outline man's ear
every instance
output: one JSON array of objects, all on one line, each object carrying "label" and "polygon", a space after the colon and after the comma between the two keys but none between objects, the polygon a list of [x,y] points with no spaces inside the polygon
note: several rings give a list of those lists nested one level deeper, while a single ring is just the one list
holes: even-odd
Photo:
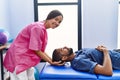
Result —
[{"label": "man's ear", "polygon": [[63,56],[62,59],[64,61],[68,59],[68,56]]}]

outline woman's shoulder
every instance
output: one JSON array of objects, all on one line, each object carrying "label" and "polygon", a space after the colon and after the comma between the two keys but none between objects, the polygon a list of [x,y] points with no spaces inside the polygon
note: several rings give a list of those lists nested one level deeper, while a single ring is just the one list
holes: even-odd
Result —
[{"label": "woman's shoulder", "polygon": [[29,25],[40,26],[44,26],[44,21],[37,21],[32,23]]},{"label": "woman's shoulder", "polygon": [[44,24],[44,22],[42,21],[36,21],[38,22],[34,22],[28,25],[28,28],[37,29],[35,28],[40,29],[42,29],[40,30],[45,29]]}]

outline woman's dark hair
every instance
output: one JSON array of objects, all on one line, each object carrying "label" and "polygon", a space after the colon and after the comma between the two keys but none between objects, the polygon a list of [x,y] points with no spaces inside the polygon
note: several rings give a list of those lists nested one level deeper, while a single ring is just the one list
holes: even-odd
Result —
[{"label": "woman's dark hair", "polygon": [[47,20],[52,19],[56,17],[61,15],[63,17],[62,13],[60,11],[56,10],[52,10],[48,15],[46,19]]},{"label": "woman's dark hair", "polygon": [[61,61],[62,59],[62,55],[55,49],[53,52],[52,57],[52,61]]}]

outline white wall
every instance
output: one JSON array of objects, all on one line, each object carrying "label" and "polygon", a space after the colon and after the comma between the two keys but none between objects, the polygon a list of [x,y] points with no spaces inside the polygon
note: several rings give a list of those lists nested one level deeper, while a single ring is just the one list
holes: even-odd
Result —
[{"label": "white wall", "polygon": [[[109,48],[116,48],[117,46],[117,27],[118,19],[117,21],[118,15],[118,0],[82,0],[83,4],[83,38],[82,37],[83,44],[82,42],[83,47],[95,47],[100,44],[104,44]],[[34,14],[33,1],[35,0],[1,0],[0,5],[1,5],[0,10],[0,27],[2,26],[7,27],[8,31],[9,29],[10,35],[14,38],[15,38],[19,31],[26,25],[34,21]]]},{"label": "white wall", "polygon": [[83,44],[82,42],[83,47],[96,47],[96,46],[101,44],[106,46],[110,49],[117,48],[117,38],[118,30],[117,32],[118,26],[118,0],[82,0],[83,4],[83,14],[82,12],[83,16],[82,15],[83,19],[83,39],[82,37]]},{"label": "white wall", "polygon": [[35,0],[1,0],[0,3],[0,27],[5,27],[3,28],[7,29],[10,34],[11,39],[12,38],[15,38],[19,31],[28,24],[34,21],[34,8],[33,1]]},{"label": "white wall", "polygon": [[34,21],[34,10],[33,6],[34,8],[33,1],[35,0],[9,0],[9,9],[10,23],[10,34],[11,34],[13,38],[15,38],[19,31],[28,24]]},{"label": "white wall", "polygon": [[9,27],[9,22],[8,9],[8,2],[5,0],[0,0],[0,28],[4,28],[3,27],[7,30],[9,30],[8,25]]},{"label": "white wall", "polygon": [[[119,3],[118,15],[118,47],[120,50],[120,5]],[[119,1],[120,1],[120,0],[119,0]]]}]

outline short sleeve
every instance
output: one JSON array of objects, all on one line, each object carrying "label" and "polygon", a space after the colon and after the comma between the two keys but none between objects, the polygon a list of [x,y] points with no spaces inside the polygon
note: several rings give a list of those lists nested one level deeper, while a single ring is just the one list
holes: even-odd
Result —
[{"label": "short sleeve", "polygon": [[94,67],[95,67],[97,63],[92,61],[88,58],[86,60],[85,55],[82,55],[82,56],[78,58],[78,57],[74,59],[71,63],[71,66],[76,70],[80,71],[84,71],[92,73],[94,73]]},{"label": "short sleeve", "polygon": [[32,28],[30,32],[30,40],[29,49],[36,50],[41,50],[42,46],[44,39],[43,41],[44,37],[44,30],[40,27],[36,27],[36,26]]}]

